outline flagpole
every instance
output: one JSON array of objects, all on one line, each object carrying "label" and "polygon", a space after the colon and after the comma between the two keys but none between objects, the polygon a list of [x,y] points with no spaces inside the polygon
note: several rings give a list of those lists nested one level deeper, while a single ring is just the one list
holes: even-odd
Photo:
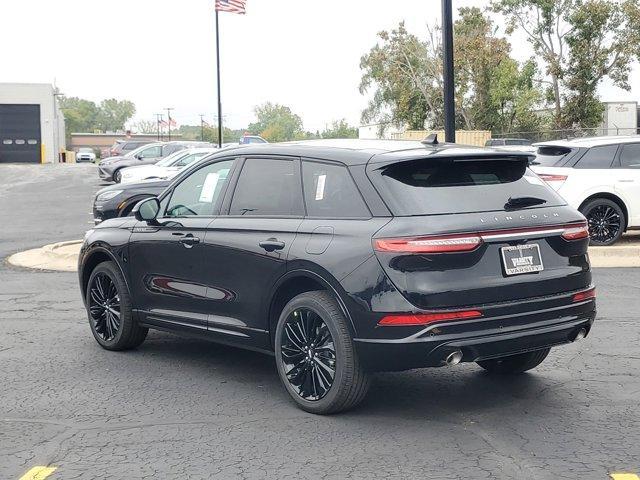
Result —
[{"label": "flagpole", "polygon": [[217,88],[218,110],[218,147],[221,148],[222,146],[222,134],[223,130],[222,123],[222,114],[221,91],[220,58],[220,54],[219,27],[219,18],[217,7],[215,13],[216,37],[216,48],[217,70]]}]

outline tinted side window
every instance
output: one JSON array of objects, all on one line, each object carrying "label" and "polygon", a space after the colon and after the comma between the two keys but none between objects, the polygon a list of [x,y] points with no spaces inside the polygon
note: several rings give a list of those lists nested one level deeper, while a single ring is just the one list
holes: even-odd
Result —
[{"label": "tinted side window", "polygon": [[195,171],[181,182],[174,190],[172,194],[166,210],[165,217],[172,217],[202,215],[206,216],[214,214],[214,207],[218,199],[223,188],[228,180],[230,170],[233,164],[233,160],[229,160],[208,165]]},{"label": "tinted side window", "polygon": [[586,153],[578,162],[574,168],[589,169],[606,169],[610,168],[618,148],[618,145],[608,145],[606,146],[593,147],[586,152]]},{"label": "tinted side window", "polygon": [[294,161],[251,158],[246,160],[238,181],[231,204],[230,215],[261,216],[303,216],[303,206],[299,178],[298,163]]},{"label": "tinted side window", "polygon": [[121,145],[121,149],[124,151],[129,151],[133,150],[137,148],[141,145],[137,143],[130,143],[130,142]]},{"label": "tinted side window", "polygon": [[307,215],[311,217],[330,217],[339,218],[370,217],[370,214],[355,184],[346,167],[306,161],[303,164],[303,183]]},{"label": "tinted side window", "polygon": [[621,168],[640,168],[640,143],[638,144],[628,144],[623,146],[622,151],[620,158]]}]

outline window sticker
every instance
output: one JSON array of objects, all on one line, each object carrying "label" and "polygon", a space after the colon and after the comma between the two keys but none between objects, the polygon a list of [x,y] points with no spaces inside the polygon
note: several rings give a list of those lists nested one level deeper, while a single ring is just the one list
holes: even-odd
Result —
[{"label": "window sticker", "polygon": [[214,195],[219,179],[219,175],[216,171],[211,173],[208,173],[203,185],[200,196],[199,202],[204,203],[212,203]]},{"label": "window sticker", "polygon": [[323,174],[318,176],[317,186],[316,191],[315,198],[316,202],[324,199],[324,195],[326,180],[326,174]]}]

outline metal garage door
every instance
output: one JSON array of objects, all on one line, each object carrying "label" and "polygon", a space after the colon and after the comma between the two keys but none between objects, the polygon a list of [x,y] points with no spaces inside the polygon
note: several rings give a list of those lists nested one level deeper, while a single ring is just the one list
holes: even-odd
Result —
[{"label": "metal garage door", "polygon": [[40,163],[41,159],[40,105],[14,105],[0,104],[0,163],[14,162],[27,163]]}]

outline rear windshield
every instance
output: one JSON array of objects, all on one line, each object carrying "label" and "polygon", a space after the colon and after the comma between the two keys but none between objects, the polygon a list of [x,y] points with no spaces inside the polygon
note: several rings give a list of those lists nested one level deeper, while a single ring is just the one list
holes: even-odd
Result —
[{"label": "rear windshield", "polygon": [[510,198],[525,197],[533,197],[544,200],[535,207],[544,207],[564,205],[564,201],[538,177],[527,169],[526,160],[500,160],[462,161],[426,159],[399,163],[376,169],[371,172],[371,178],[395,216],[427,215],[497,211],[505,211]]},{"label": "rear windshield", "polygon": [[531,163],[532,165],[549,166],[562,166],[576,153],[577,149],[573,149],[568,147],[556,146],[541,146],[538,147],[535,160]]}]

